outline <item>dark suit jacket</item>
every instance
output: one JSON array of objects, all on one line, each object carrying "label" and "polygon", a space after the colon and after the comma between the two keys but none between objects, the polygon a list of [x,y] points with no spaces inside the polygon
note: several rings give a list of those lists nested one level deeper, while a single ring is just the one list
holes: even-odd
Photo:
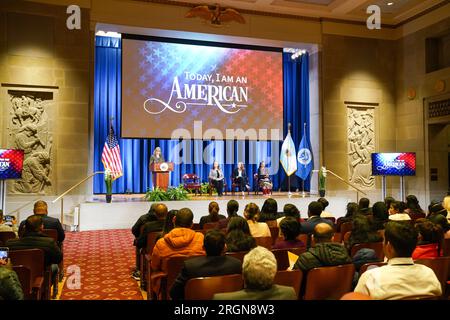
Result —
[{"label": "dark suit jacket", "polygon": [[[47,215],[41,215],[44,226],[44,229],[53,229],[57,231],[58,237],[58,242],[61,243],[64,241],[65,237],[65,233],[63,228],[59,220],[59,219],[51,217]],[[19,233],[24,230],[26,220],[22,221],[20,225],[19,230],[21,230]]]},{"label": "dark suit jacket", "polygon": [[137,238],[140,236],[140,228],[146,223],[152,221],[156,221],[157,219],[156,215],[154,213],[150,213],[150,212],[141,216],[132,227],[132,232],[136,239]]},{"label": "dark suit jacket", "polygon": [[216,221],[212,221],[211,215],[203,216],[200,218],[199,225],[200,229],[203,229],[204,224],[209,223],[216,222],[220,222],[218,221],[223,220],[227,218],[224,216],[219,214],[218,216],[218,220]]},{"label": "dark suit jacket", "polygon": [[202,256],[189,259],[184,262],[184,265],[182,270],[175,281],[170,291],[170,295],[173,300],[180,300],[184,299],[184,291],[186,283],[190,279],[198,277],[206,277],[233,274],[241,274],[241,261],[235,258],[227,256]]},{"label": "dark suit jacket", "polygon": [[[239,173],[238,168],[235,168],[233,171],[233,177],[234,179],[238,177]],[[247,176],[245,168],[242,172],[242,176],[245,182],[247,182]]]},{"label": "dark suit jacket", "polygon": [[226,293],[218,293],[213,296],[213,300],[297,300],[297,296],[295,291],[293,287],[289,287],[280,285],[273,285],[270,289],[266,290],[257,290],[245,289],[238,291]]},{"label": "dark suit jacket", "polygon": [[141,248],[145,248],[147,243],[147,237],[149,233],[162,231],[164,224],[164,220],[157,220],[155,221],[151,221],[144,224],[143,230],[140,236],[138,237],[136,241],[136,245],[139,249]]},{"label": "dark suit jacket", "polygon": [[314,216],[310,218],[305,222],[302,222],[301,225],[301,233],[304,234],[309,234],[313,233],[315,226],[320,223],[326,223],[333,227],[333,223],[329,220],[328,219],[320,218],[320,216]]},{"label": "dark suit jacket", "polygon": [[41,249],[44,251],[45,261],[46,266],[53,264],[59,264],[62,259],[62,254],[60,249],[54,240],[40,232],[36,233],[26,233],[19,239],[11,239],[7,241],[6,246],[11,250],[39,249]]}]

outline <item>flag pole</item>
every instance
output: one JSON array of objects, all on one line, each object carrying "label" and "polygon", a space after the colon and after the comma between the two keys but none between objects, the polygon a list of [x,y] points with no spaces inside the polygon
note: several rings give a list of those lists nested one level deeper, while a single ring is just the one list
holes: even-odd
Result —
[{"label": "flag pole", "polygon": [[[304,179],[302,179],[302,197],[304,198],[306,196],[304,188]],[[303,135],[305,138],[306,130],[306,122],[304,122],[304,128]]]},{"label": "flag pole", "polygon": [[[288,175],[288,195],[290,198],[292,194],[290,188],[290,175]],[[291,127],[291,123],[288,123],[288,135],[290,135]],[[288,159],[287,164],[288,170],[287,170],[289,174],[289,163],[290,165],[289,157],[286,158]],[[286,155],[288,156],[289,151],[290,150],[286,149]]]}]

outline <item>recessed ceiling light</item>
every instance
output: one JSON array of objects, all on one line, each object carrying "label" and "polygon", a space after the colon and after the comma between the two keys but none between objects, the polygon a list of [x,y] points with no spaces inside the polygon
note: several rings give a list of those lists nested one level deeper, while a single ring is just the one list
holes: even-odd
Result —
[{"label": "recessed ceiling light", "polygon": [[387,5],[390,6],[394,5],[394,2],[388,2]]}]

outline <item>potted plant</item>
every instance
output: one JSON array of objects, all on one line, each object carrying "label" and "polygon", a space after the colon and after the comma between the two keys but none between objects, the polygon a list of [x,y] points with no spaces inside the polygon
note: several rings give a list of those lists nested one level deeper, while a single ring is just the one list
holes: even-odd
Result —
[{"label": "potted plant", "polygon": [[319,193],[320,197],[324,197],[326,192],[326,171],[327,173],[326,167],[322,166],[319,171],[319,178],[318,182],[319,188]]},{"label": "potted plant", "polygon": [[106,201],[107,203],[111,203],[112,199],[112,178],[111,171],[108,169],[106,169],[104,175],[105,182],[106,188]]}]

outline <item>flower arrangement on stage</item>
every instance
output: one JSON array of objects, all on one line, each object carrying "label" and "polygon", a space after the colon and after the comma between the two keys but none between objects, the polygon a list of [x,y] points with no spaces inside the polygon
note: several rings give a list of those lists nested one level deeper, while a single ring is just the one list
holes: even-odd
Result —
[{"label": "flower arrangement on stage", "polygon": [[322,197],[324,197],[326,192],[326,173],[327,175],[326,167],[322,166],[319,171],[319,182],[318,180],[319,187],[319,195]]},{"label": "flower arrangement on stage", "polygon": [[182,186],[184,185],[181,185],[177,187],[169,187],[166,191],[158,187],[152,190],[148,190],[145,196],[145,200],[153,202],[164,201],[170,201],[189,200],[188,193],[188,191]]},{"label": "flower arrangement on stage", "polygon": [[106,169],[104,173],[104,177],[106,188],[106,201],[107,203],[111,203],[112,199],[112,178],[111,171],[108,169]]}]

